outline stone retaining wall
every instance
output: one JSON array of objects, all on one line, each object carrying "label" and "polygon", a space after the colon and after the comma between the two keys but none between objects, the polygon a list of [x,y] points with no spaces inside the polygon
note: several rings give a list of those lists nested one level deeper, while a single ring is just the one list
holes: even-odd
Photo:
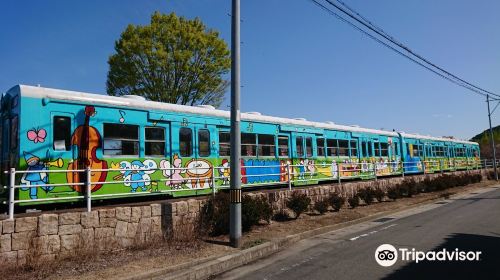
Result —
[{"label": "stone retaining wall", "polygon": [[[192,235],[197,225],[197,221],[204,202],[209,197],[199,197],[195,199],[168,202],[161,204],[152,204],[148,206],[110,207],[89,212],[73,212],[54,214],[40,214],[33,216],[0,221],[0,265],[13,264],[22,265],[33,260],[51,261],[56,259],[78,254],[100,251],[107,251],[138,246],[153,242],[158,242],[164,236],[175,238]],[[402,181],[403,177],[394,177],[368,181],[344,182],[340,185],[312,186],[294,189],[305,193],[311,197],[313,203],[333,192],[339,192],[348,197],[359,189],[376,184],[380,188],[385,189]],[[284,207],[286,199],[290,196],[292,191],[286,190],[275,190],[266,192],[253,193],[250,195],[261,195],[269,199],[276,211]],[[424,176],[411,176],[415,181],[422,181],[426,176],[435,177],[441,174],[432,174]],[[481,169],[467,172],[480,173]]]}]

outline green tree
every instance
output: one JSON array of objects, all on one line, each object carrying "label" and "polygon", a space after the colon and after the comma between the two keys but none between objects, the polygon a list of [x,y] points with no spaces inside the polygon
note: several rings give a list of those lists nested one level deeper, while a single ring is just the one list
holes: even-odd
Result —
[{"label": "green tree", "polygon": [[223,100],[228,83],[223,77],[230,70],[230,53],[224,40],[220,39],[218,32],[207,28],[198,18],[191,20],[176,16],[174,13],[167,15],[156,12],[151,16],[151,24],[143,26],[129,25],[115,44],[116,53],[110,56],[108,61],[109,69],[107,80],[107,93],[116,96],[132,94],[142,96],[150,100],[162,102],[190,105],[207,104],[218,107]]}]

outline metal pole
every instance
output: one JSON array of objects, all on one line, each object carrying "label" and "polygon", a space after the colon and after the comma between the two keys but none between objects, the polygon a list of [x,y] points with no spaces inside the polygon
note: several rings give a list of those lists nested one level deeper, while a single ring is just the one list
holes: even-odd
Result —
[{"label": "metal pole", "polygon": [[86,180],[85,184],[86,188],[86,196],[87,212],[91,212],[91,170],[89,166],[88,165],[85,171],[86,173]]},{"label": "metal pole", "polygon": [[341,163],[338,163],[337,168],[338,184],[341,185],[341,172],[340,174],[341,167]]},{"label": "metal pole", "polygon": [[241,215],[241,167],[240,158],[241,150],[240,111],[240,0],[232,0],[231,48],[231,58],[232,62],[231,67],[231,140],[230,157],[231,157],[230,166],[230,243],[232,247],[239,248],[242,244],[241,238],[242,234]]},{"label": "metal pole", "polygon": [[491,115],[490,108],[489,95],[487,95],[488,117],[489,119],[490,141],[492,146],[493,158],[493,165],[495,177],[495,180],[498,181],[498,175],[496,159],[496,150],[495,145],[492,128],[491,121]]},{"label": "metal pole", "polygon": [[290,165],[291,164],[287,163],[287,170],[288,186],[290,191],[292,190],[291,175],[290,169]]},{"label": "metal pole", "polygon": [[14,189],[15,183],[15,168],[10,168],[9,185],[9,220],[13,220],[14,218],[14,203],[15,195],[14,197],[15,191],[15,187]]}]

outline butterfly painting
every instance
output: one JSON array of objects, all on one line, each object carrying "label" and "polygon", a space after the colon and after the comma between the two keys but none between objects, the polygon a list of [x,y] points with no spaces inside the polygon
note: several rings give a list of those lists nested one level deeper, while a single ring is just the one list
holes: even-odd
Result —
[{"label": "butterfly painting", "polygon": [[45,129],[39,129],[33,128],[27,132],[27,138],[35,143],[42,143],[44,142],[47,135],[47,133]]}]

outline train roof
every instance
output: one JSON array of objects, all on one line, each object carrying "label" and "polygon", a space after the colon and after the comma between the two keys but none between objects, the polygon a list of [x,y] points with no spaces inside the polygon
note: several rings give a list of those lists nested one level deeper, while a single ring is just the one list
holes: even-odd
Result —
[{"label": "train roof", "polygon": [[[230,112],[228,111],[204,107],[190,106],[150,101],[132,98],[110,96],[106,95],[80,92],[26,85],[18,85],[9,90],[9,92],[18,90],[22,96],[37,98],[43,99],[43,98],[73,102],[90,102],[98,104],[109,105],[134,108],[134,109],[159,110],[191,114],[197,114],[216,117],[230,118]],[[328,123],[308,121],[304,119],[294,119],[262,115],[254,112],[241,113],[241,119],[249,121],[313,127],[323,129],[327,129],[352,132],[358,132],[397,137],[399,136],[397,132],[366,128],[357,126],[341,125],[332,123]],[[466,144],[478,145],[477,143],[463,140],[420,135],[401,132],[401,135],[406,138],[410,138],[450,142]]]}]

